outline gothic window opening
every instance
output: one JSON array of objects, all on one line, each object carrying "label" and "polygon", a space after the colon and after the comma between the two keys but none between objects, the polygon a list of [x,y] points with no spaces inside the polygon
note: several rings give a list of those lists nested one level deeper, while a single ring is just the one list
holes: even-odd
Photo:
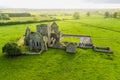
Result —
[{"label": "gothic window opening", "polygon": [[37,48],[39,46],[39,42],[37,42]]}]

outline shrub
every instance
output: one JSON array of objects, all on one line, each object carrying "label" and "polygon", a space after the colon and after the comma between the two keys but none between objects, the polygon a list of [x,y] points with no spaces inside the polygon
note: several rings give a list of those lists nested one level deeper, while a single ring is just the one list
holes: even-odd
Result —
[{"label": "shrub", "polygon": [[12,56],[17,56],[21,55],[21,50],[16,43],[7,43],[7,45],[6,43],[2,49],[2,52],[5,53],[7,54],[5,55]]}]

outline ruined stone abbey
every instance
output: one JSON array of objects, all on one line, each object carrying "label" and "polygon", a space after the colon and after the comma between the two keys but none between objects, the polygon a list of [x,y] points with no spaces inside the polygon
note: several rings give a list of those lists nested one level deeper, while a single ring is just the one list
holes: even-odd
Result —
[{"label": "ruined stone abbey", "polygon": [[[105,47],[104,49],[103,47],[101,51],[101,48],[95,48],[93,44],[92,40],[90,36],[80,35],[76,35],[62,34],[59,30],[59,29],[58,25],[54,22],[50,25],[46,24],[37,25],[36,28],[36,32],[32,32],[29,28],[30,27],[27,27],[26,32],[24,38],[24,43],[27,47],[28,45],[28,47],[30,51],[35,50],[41,51],[39,52],[41,53],[43,51],[47,51],[49,47],[50,48],[62,49],[65,50],[67,52],[72,53],[76,53],[76,49],[77,47],[80,48],[92,48],[94,50],[98,51],[109,52],[110,50],[110,49]],[[80,42],[79,43],[65,42],[61,42],[61,39],[65,37],[74,38],[79,38],[80,40]]]}]

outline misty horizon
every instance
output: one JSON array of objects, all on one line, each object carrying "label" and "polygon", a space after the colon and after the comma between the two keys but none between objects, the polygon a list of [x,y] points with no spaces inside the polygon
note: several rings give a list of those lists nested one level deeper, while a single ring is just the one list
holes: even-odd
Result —
[{"label": "misty horizon", "polygon": [[16,0],[0,0],[1,4],[0,2],[0,8],[20,8],[35,9],[113,9],[120,8],[120,0],[113,0],[115,1],[111,0],[100,0],[102,1],[94,0],[90,0],[92,1],[88,0],[68,0],[70,1],[66,0],[43,0],[45,1],[35,0],[34,1],[26,0],[22,1],[18,0],[20,1]]}]

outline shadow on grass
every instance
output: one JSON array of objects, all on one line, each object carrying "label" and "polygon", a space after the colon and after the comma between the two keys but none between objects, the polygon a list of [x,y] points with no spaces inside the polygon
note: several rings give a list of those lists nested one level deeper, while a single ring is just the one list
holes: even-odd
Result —
[{"label": "shadow on grass", "polygon": [[114,60],[114,56],[115,58],[114,54],[102,53],[100,53],[101,58],[103,58],[109,60]]}]

